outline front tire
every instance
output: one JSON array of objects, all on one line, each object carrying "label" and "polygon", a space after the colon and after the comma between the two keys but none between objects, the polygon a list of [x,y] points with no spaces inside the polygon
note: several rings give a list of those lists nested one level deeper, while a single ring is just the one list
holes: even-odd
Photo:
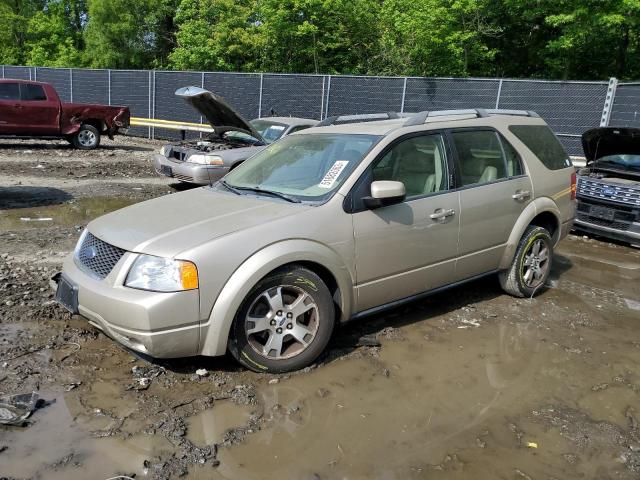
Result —
[{"label": "front tire", "polygon": [[72,143],[74,147],[79,149],[86,150],[91,150],[96,148],[100,145],[101,135],[97,128],[91,125],[87,124],[83,124],[78,131],[72,138]]},{"label": "front tire", "polygon": [[500,272],[499,278],[502,288],[509,294],[516,297],[531,297],[540,291],[549,277],[553,255],[553,244],[550,233],[543,227],[531,225],[526,230],[520,241],[515,255],[511,265],[507,270]]},{"label": "front tire", "polygon": [[256,372],[271,373],[281,373],[304,368],[314,361],[324,350],[331,336],[335,320],[335,310],[330,292],[320,277],[310,270],[301,266],[293,265],[273,272],[259,282],[247,296],[237,313],[232,327],[229,349],[232,354],[242,365]]}]

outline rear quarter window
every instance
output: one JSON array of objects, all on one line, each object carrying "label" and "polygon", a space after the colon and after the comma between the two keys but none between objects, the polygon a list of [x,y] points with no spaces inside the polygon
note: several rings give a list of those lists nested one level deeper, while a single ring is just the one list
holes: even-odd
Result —
[{"label": "rear quarter window", "polygon": [[550,128],[544,125],[512,125],[508,128],[513,134],[529,148],[548,169],[553,170],[557,170],[570,167],[571,163],[566,152]]},{"label": "rear quarter window", "polygon": [[0,83],[0,100],[19,100],[20,96],[19,83]]}]

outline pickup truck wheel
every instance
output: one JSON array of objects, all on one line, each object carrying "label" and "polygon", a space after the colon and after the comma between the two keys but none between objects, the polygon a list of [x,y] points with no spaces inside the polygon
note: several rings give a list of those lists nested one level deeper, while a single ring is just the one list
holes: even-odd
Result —
[{"label": "pickup truck wheel", "polygon": [[550,274],[553,255],[553,244],[550,233],[544,228],[532,225],[528,227],[520,241],[512,263],[508,270],[500,272],[499,278],[502,288],[509,294],[516,297],[531,297],[542,290]]},{"label": "pickup truck wheel", "polygon": [[72,142],[75,147],[79,149],[88,150],[94,149],[99,146],[101,137],[100,133],[93,125],[83,124],[78,132],[73,136],[73,140]]},{"label": "pickup truck wheel", "polygon": [[280,373],[300,369],[310,364],[320,355],[327,345],[333,331],[335,312],[331,295],[326,285],[315,273],[301,266],[291,266],[273,272],[258,283],[246,297],[235,318],[230,337],[229,349],[232,354],[242,365],[256,372]]}]

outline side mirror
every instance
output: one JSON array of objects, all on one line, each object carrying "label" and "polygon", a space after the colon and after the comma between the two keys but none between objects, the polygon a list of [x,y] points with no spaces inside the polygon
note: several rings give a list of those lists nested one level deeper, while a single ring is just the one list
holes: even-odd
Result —
[{"label": "side mirror", "polygon": [[399,203],[405,200],[406,192],[405,187],[403,183],[398,181],[375,181],[371,183],[371,196],[364,197],[363,201],[366,207],[370,209],[374,209]]}]

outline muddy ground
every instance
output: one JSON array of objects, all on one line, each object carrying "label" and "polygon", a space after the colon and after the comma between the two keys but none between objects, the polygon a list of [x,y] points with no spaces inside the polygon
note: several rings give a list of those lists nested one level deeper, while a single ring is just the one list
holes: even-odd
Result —
[{"label": "muddy ground", "polygon": [[44,401],[24,427],[0,427],[0,478],[39,479],[106,479],[121,475],[138,479],[454,479],[463,478],[542,479],[631,479],[640,477],[640,250],[574,234],[559,246],[549,288],[535,299],[515,299],[502,294],[495,279],[476,282],[347,326],[337,332],[328,351],[316,365],[294,375],[266,376],[245,371],[228,358],[200,358],[152,363],[121,348],[78,317],[71,317],[54,305],[48,283],[90,219],[115,208],[184,189],[153,173],[149,159],[160,143],[119,137],[96,152],[76,152],[63,143],[0,141],[0,395],[36,391]]}]

